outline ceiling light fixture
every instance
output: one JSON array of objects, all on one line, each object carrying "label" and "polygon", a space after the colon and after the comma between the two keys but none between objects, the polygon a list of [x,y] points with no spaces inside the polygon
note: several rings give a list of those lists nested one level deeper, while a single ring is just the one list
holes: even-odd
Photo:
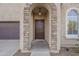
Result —
[{"label": "ceiling light fixture", "polygon": [[38,15],[42,15],[41,10],[41,8],[39,8],[39,12]]}]

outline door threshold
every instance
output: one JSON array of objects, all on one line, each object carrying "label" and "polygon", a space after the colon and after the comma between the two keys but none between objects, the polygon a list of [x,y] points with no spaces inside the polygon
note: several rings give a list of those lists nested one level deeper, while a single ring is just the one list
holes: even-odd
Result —
[{"label": "door threshold", "polygon": [[34,39],[37,41],[46,41],[43,39]]}]

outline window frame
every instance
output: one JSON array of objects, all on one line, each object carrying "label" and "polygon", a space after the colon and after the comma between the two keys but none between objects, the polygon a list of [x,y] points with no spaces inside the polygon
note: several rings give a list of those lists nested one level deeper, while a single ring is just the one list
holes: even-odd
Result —
[{"label": "window frame", "polygon": [[[66,28],[65,35],[66,33],[66,38],[68,38],[72,39],[70,38],[74,39],[78,39],[79,38],[79,25],[78,28],[78,34],[76,35],[74,35],[68,34],[68,26],[67,26],[69,21],[68,18],[68,13],[72,10],[76,10],[79,16],[79,11],[78,13],[79,9],[77,8],[71,8],[67,10],[66,15]],[[79,19],[78,21],[78,26],[79,24]],[[79,18],[79,17],[78,16],[78,18]]]}]

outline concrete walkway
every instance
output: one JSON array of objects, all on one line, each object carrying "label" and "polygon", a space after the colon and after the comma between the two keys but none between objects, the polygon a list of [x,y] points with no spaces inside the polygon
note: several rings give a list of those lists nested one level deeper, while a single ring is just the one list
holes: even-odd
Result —
[{"label": "concrete walkway", "polygon": [[45,40],[40,40],[42,39],[38,40],[34,40],[32,43],[32,49],[31,56],[50,56],[49,52],[48,45]]},{"label": "concrete walkway", "polygon": [[0,56],[12,56],[17,50],[18,48],[19,50],[19,40],[0,40]]}]

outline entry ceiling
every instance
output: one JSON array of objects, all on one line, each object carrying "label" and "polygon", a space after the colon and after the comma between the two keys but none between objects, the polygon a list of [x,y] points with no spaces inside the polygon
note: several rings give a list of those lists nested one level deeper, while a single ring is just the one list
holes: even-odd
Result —
[{"label": "entry ceiling", "polygon": [[32,14],[38,14],[40,12],[43,14],[47,14],[48,12],[48,10],[46,8],[42,7],[37,7],[35,8],[34,8],[32,12],[34,13]]}]

